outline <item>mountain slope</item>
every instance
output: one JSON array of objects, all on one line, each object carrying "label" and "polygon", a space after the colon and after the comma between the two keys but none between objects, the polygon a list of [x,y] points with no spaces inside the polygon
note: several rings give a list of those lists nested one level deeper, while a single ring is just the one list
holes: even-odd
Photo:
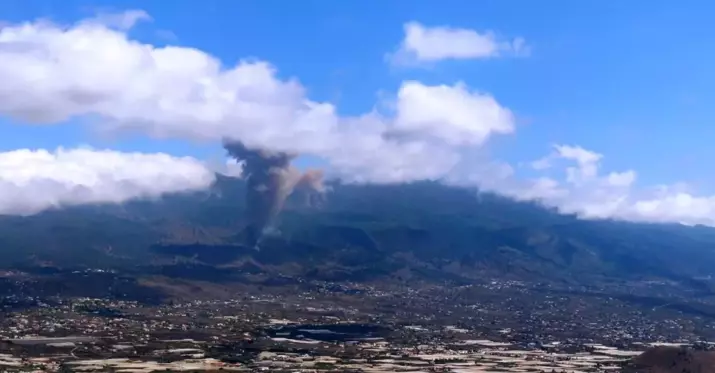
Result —
[{"label": "mountain slope", "polygon": [[706,279],[715,272],[715,230],[710,228],[579,220],[530,203],[517,202],[501,197],[429,182],[385,186],[333,185],[326,204],[319,209],[306,207],[298,196],[289,200],[277,223],[281,234],[266,237],[259,252],[245,247],[242,239],[245,183],[237,179],[220,177],[210,192],[169,196],[157,201],[138,201],[119,206],[98,206],[71,208],[46,212],[32,217],[0,217],[0,267],[50,265],[64,267],[109,267],[124,270],[225,281],[235,280],[246,274],[268,273],[336,280],[365,280],[383,278],[470,281],[498,277],[586,284],[602,280],[615,281],[654,279],[674,281],[709,289]]}]

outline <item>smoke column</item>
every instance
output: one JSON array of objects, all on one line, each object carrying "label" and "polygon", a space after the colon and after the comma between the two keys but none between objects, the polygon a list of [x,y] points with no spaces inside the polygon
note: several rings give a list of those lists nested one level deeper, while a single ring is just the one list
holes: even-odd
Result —
[{"label": "smoke column", "polygon": [[282,208],[286,199],[296,188],[307,189],[322,196],[325,189],[322,182],[324,174],[319,170],[309,170],[303,174],[292,166],[291,161],[298,155],[281,152],[274,152],[263,149],[249,149],[243,143],[232,141],[224,141],[224,147],[232,157],[243,164],[243,174],[246,179],[247,185],[246,199],[248,223],[247,230],[247,239],[249,244],[256,249],[265,229],[269,227]]},{"label": "smoke column", "polygon": [[305,202],[307,206],[314,207],[318,207],[325,202],[325,195],[326,189],[323,180],[324,175],[322,170],[310,169],[303,174],[294,188],[297,191],[301,191],[305,197]]}]

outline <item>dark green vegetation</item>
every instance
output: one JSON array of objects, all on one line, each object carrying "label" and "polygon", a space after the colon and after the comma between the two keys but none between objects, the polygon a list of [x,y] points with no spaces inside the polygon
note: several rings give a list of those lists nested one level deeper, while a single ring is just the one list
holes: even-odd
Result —
[{"label": "dark green vegetation", "polygon": [[518,202],[494,195],[447,187],[430,182],[388,186],[334,185],[325,205],[318,209],[305,207],[301,195],[292,196],[280,218],[280,234],[266,238],[259,252],[243,246],[244,210],[244,184],[241,180],[221,177],[211,192],[170,196],[158,201],[138,201],[119,206],[95,206],[60,209],[29,217],[0,217],[0,267],[27,269],[42,267],[72,268],[91,267],[112,268],[124,273],[149,274],[217,282],[242,281],[248,276],[270,274],[270,284],[304,278],[338,281],[367,281],[371,280],[459,282],[488,281],[494,278],[508,278],[541,282],[587,285],[636,280],[671,280],[703,294],[710,293],[709,275],[715,271],[715,230],[709,228],[602,221],[585,221],[559,214],[534,204]]}]

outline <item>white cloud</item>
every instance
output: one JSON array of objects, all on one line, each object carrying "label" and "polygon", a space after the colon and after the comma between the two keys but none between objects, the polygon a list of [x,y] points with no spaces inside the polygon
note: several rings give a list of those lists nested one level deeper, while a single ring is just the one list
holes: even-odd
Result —
[{"label": "white cloud", "polygon": [[474,30],[444,26],[427,27],[417,22],[409,22],[404,25],[405,36],[398,50],[392,57],[393,63],[404,65],[425,62],[433,62],[451,59],[482,59],[508,55],[515,56],[521,56],[529,53],[529,48],[522,37],[510,40],[498,37],[493,31],[486,31],[481,33]]},{"label": "white cloud", "polygon": [[395,130],[411,133],[421,133],[427,136],[441,139],[452,145],[481,145],[493,134],[506,134],[514,131],[514,117],[510,111],[500,106],[493,97],[475,92],[469,92],[464,83],[459,83],[452,86],[443,85],[428,87],[414,81],[408,81],[403,84],[398,94],[397,113],[395,124]]},{"label": "white cloud", "polygon": [[91,148],[65,149],[60,148],[54,151],[24,149],[0,153],[0,214],[30,215],[54,207],[67,206],[90,203],[120,203],[136,198],[156,198],[162,194],[206,189],[214,180],[214,173],[198,160],[187,157],[179,158],[160,153],[151,154],[133,153],[124,153],[107,150],[96,150]]},{"label": "white cloud", "polygon": [[560,159],[565,160],[569,160],[575,163],[575,165],[567,168],[567,180],[572,183],[585,182],[595,177],[599,166],[598,163],[604,155],[590,151],[578,146],[560,145],[554,145],[552,153],[544,157],[530,163],[531,167],[536,170],[545,170],[553,167],[553,162]]},{"label": "white cloud", "polygon": [[[212,141],[227,137],[239,139],[250,145],[317,155],[327,160],[337,174],[357,180],[389,182],[442,177],[460,161],[460,153],[453,143],[480,144],[492,134],[509,132],[513,127],[512,115],[490,96],[468,91],[463,85],[429,87],[417,82],[406,82],[397,94],[396,113],[386,116],[375,112],[352,118],[339,117],[333,104],[312,101],[305,96],[305,89],[295,80],[278,80],[274,67],[265,61],[247,60],[226,68],[217,58],[196,49],[172,46],[161,48],[131,40],[122,30],[112,29],[99,22],[84,22],[65,27],[46,23],[28,23],[6,27],[0,33],[0,113],[36,125],[57,124],[78,116],[95,116],[100,118],[97,129],[104,131],[133,131],[159,138],[177,138]],[[416,110],[430,117],[428,122],[414,114]],[[402,136],[389,136],[397,130]]]},{"label": "white cloud", "polygon": [[605,156],[578,146],[554,145],[552,153],[531,163],[535,170],[552,172],[560,170],[563,174],[561,179],[545,176],[538,176],[532,179],[519,179],[512,175],[500,176],[494,173],[484,172],[473,175],[471,182],[483,185],[485,189],[505,194],[520,200],[538,200],[548,206],[555,207],[563,213],[572,213],[584,218],[601,219],[608,218],[648,222],[674,222],[686,224],[702,224],[715,226],[715,196],[698,196],[684,184],[640,188],[636,185],[637,173],[633,170],[618,172],[601,173],[600,162]]},{"label": "white cloud", "polygon": [[138,22],[145,21],[151,21],[152,19],[149,14],[142,10],[136,9],[132,10],[128,10],[120,13],[101,11],[95,17],[85,21],[88,23],[97,23],[109,27],[116,28],[122,30],[128,30],[135,26]]},{"label": "white cloud", "polygon": [[239,162],[235,159],[231,158],[227,158],[225,164],[216,171],[226,176],[237,177],[242,177],[243,173],[243,166],[244,166],[243,162]]}]

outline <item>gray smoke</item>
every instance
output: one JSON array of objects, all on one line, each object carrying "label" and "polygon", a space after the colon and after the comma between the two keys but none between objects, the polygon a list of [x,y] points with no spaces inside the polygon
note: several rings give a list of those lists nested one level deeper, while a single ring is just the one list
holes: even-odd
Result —
[{"label": "gray smoke", "polygon": [[261,238],[270,227],[275,218],[281,210],[286,199],[296,188],[305,188],[322,197],[324,191],[322,170],[310,170],[302,173],[291,165],[291,161],[298,155],[282,152],[275,152],[263,149],[249,149],[243,143],[234,141],[224,141],[224,147],[232,157],[243,164],[243,174],[247,183],[246,199],[248,224],[246,230],[248,244],[257,249]]}]

